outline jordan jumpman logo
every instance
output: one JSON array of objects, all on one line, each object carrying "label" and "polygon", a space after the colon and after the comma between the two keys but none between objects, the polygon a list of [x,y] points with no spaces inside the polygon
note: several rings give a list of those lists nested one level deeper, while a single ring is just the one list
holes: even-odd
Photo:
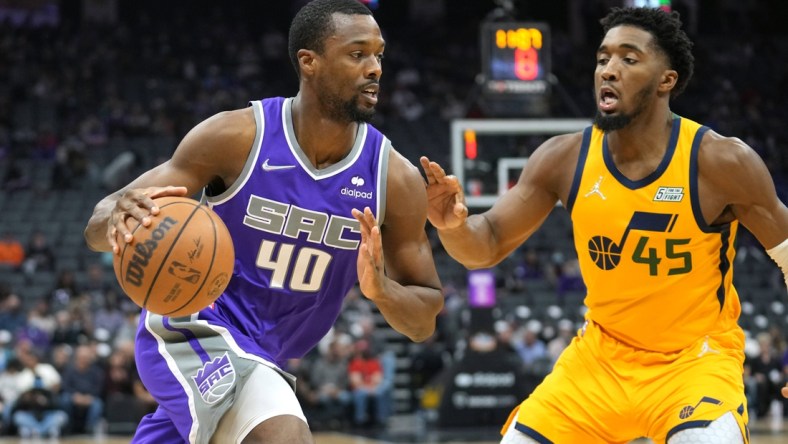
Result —
[{"label": "jordan jumpman logo", "polygon": [[589,192],[585,194],[585,197],[588,197],[593,194],[597,194],[604,200],[606,200],[606,198],[602,192],[600,190],[600,185],[603,179],[603,176],[600,176],[598,180],[596,182],[593,187]]}]

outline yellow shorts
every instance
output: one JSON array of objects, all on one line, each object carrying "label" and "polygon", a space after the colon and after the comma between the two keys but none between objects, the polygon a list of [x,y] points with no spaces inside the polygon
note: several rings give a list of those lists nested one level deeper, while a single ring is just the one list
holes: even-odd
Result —
[{"label": "yellow shorts", "polygon": [[749,442],[747,407],[743,383],[743,334],[739,329],[703,338],[685,350],[669,353],[654,352],[631,347],[611,337],[590,320],[557,361],[553,370],[525,401],[513,411],[502,432],[506,431],[512,420],[516,420],[515,428],[541,443],[571,444],[580,443],[627,443],[640,437],[647,437],[658,443],[665,443],[673,434],[686,428],[704,427],[728,411],[732,412],[742,431],[745,443]]}]

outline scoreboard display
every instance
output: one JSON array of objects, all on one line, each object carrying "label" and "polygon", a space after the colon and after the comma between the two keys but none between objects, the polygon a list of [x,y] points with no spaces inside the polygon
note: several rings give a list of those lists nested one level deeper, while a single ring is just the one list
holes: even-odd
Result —
[{"label": "scoreboard display", "polygon": [[484,22],[481,26],[482,73],[484,77],[484,89],[487,94],[546,94],[549,88],[550,62],[550,30],[548,24],[539,22]]}]

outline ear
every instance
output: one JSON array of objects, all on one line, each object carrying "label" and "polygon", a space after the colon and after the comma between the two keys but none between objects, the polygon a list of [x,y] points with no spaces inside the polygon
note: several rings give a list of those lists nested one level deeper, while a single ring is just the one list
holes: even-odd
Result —
[{"label": "ear", "polygon": [[658,86],[658,91],[662,93],[669,93],[675,86],[678,79],[678,73],[674,70],[665,70],[662,75],[660,82]]},{"label": "ear", "polygon": [[305,76],[312,76],[317,68],[318,61],[315,52],[311,50],[304,49],[300,49],[297,53],[297,58],[299,62],[299,66],[302,74]]}]

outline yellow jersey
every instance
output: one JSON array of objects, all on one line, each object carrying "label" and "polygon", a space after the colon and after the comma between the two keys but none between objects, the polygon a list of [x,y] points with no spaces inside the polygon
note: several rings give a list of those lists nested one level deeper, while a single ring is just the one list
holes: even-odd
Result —
[{"label": "yellow jersey", "polygon": [[737,293],[732,284],[732,268],[737,222],[718,226],[708,226],[701,213],[698,194],[698,153],[701,140],[707,128],[675,115],[671,135],[665,155],[656,170],[643,179],[631,181],[618,170],[609,151],[604,133],[594,126],[585,130],[577,167],[567,204],[573,223],[575,246],[587,291],[585,302],[589,309],[586,316],[615,338],[632,346],[652,351],[671,352],[690,346],[700,337],[736,328],[741,309]]}]

